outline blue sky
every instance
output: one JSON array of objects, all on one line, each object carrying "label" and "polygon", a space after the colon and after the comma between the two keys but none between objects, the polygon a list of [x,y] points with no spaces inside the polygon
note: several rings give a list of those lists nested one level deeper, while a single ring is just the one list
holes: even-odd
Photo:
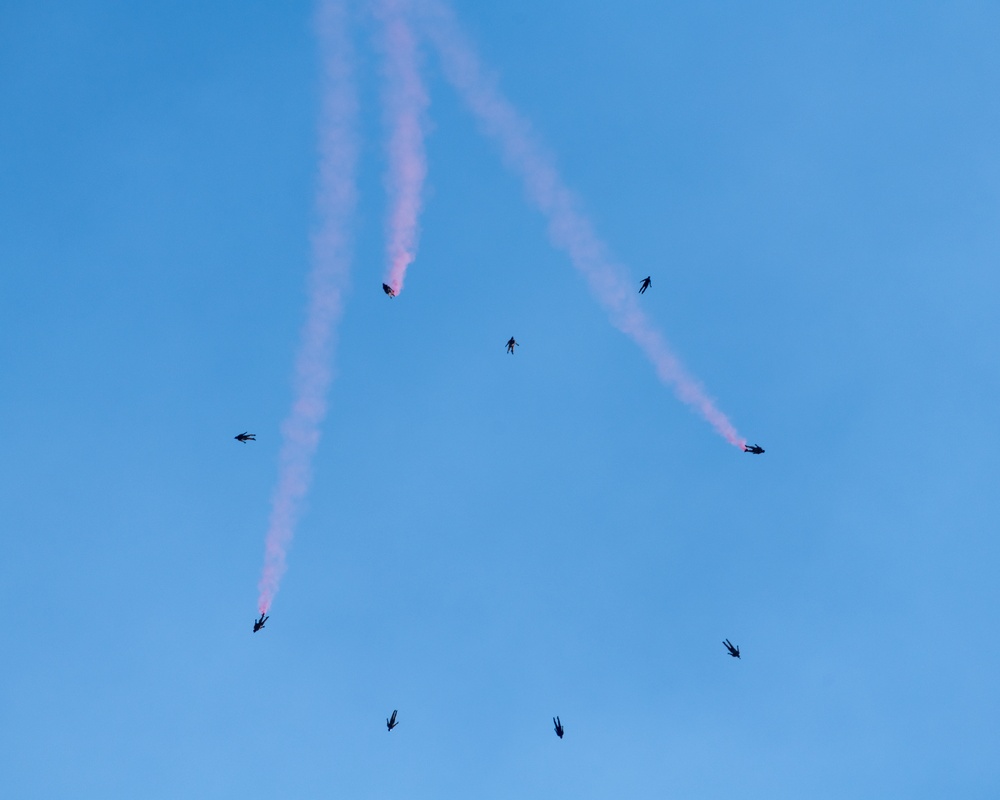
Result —
[{"label": "blue sky", "polygon": [[[250,635],[279,440],[303,313],[315,208],[318,66],[311,3],[8,3],[0,27],[0,464],[5,612],[0,689],[0,781],[9,797],[675,797],[994,797],[1000,784],[996,625],[998,352],[1000,10],[990,4],[668,4],[515,1],[453,6],[507,95],[530,119],[603,239],[636,276],[654,278],[643,305],[743,434],[768,448],[761,458],[738,453],[666,391],[632,343],[613,329],[440,72],[432,52],[425,53],[432,129],[421,250],[398,300],[382,295],[384,201],[378,58],[372,20],[358,3],[354,26],[363,134],[353,274],[314,485],[266,631]],[[388,735],[382,720],[396,707],[402,724]],[[725,656],[725,637],[742,646],[740,662]],[[513,359],[502,352],[510,334],[522,343]],[[242,429],[257,432],[252,446],[232,441]],[[550,730],[555,713],[567,727],[562,742]]]}]

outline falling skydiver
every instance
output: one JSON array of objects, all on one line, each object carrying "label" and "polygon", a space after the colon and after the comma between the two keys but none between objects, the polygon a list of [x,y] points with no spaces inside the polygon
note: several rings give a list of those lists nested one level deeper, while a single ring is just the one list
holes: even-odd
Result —
[{"label": "falling skydiver", "polygon": [[386,718],[387,729],[391,732],[398,724],[396,717],[397,717],[397,709],[392,712],[391,718]]},{"label": "falling skydiver", "polygon": [[519,345],[515,340],[513,335],[506,344],[506,351],[510,354],[514,354],[514,347],[519,346]]},{"label": "falling skydiver", "polygon": [[269,619],[269,616],[266,616],[264,612],[262,612],[260,618],[256,620],[253,624],[253,633],[255,633],[264,627],[264,623]]},{"label": "falling skydiver", "polygon": [[647,276],[646,278],[642,280],[639,291],[640,294],[643,294],[651,285],[651,277]]},{"label": "falling skydiver", "polygon": [[396,292],[392,287],[385,283],[382,283],[383,292],[391,298],[396,296]]},{"label": "falling skydiver", "polygon": [[242,432],[233,438],[245,444],[248,441],[255,441],[255,435],[247,432]]},{"label": "falling skydiver", "polygon": [[766,451],[757,444],[750,446],[744,445],[744,452],[754,454],[762,454]]},{"label": "falling skydiver", "polygon": [[730,656],[736,658],[741,658],[740,651],[738,646],[733,646],[727,638],[723,643],[726,647]]},{"label": "falling skydiver", "polygon": [[553,720],[555,731],[558,737],[562,740],[564,733],[564,728],[558,715]]}]

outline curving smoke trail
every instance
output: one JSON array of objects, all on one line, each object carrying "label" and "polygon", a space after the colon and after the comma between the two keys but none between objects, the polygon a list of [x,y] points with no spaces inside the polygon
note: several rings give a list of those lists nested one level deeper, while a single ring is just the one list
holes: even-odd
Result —
[{"label": "curving smoke trail", "polygon": [[402,291],[407,269],[415,258],[419,233],[418,220],[422,204],[422,188],[428,171],[424,143],[424,115],[429,102],[427,93],[419,72],[417,42],[405,18],[411,6],[407,0],[381,0],[377,3],[376,12],[382,23],[381,43],[384,54],[385,87],[384,92],[385,118],[389,132],[387,146],[389,165],[386,180],[390,206],[387,224],[387,271],[386,282],[397,294]]},{"label": "curving smoke trail", "polygon": [[274,491],[265,547],[265,560],[259,583],[258,611],[265,613],[270,607],[286,569],[286,553],[312,479],[312,461],[320,436],[320,426],[327,412],[327,392],[333,375],[330,363],[334,346],[335,327],[341,316],[349,269],[349,222],[355,203],[355,165],[358,147],[355,126],[357,103],[353,87],[346,5],[342,0],[322,0],[319,4],[316,22],[322,57],[322,106],[319,130],[319,174],[317,192],[318,227],[312,238],[312,267],[308,282],[308,309],[295,364],[292,407],[282,426],[282,442],[279,459],[279,477]]},{"label": "curving smoke trail", "polygon": [[585,216],[577,209],[574,196],[562,181],[550,156],[536,140],[527,121],[502,94],[493,79],[485,75],[478,58],[448,7],[437,0],[422,0],[420,21],[423,29],[438,51],[446,77],[456,88],[476,117],[482,129],[497,141],[508,166],[521,177],[528,197],[547,219],[550,238],[556,246],[566,252],[575,268],[583,274],[594,294],[607,311],[613,324],[637,343],[653,365],[661,381],[671,387],[680,400],[692,407],[730,443],[742,449],[746,441],[672,351],[665,338],[639,307],[634,282],[622,266],[613,259]]}]

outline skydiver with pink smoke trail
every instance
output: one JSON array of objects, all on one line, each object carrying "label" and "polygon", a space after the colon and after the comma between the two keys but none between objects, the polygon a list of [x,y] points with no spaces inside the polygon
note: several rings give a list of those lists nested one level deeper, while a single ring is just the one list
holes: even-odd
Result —
[{"label": "skydiver with pink smoke trail", "polygon": [[355,126],[357,107],[352,78],[346,4],[343,0],[320,0],[316,22],[322,57],[322,106],[319,130],[319,175],[317,191],[318,226],[312,238],[312,266],[308,281],[308,306],[299,349],[296,355],[292,407],[283,423],[278,478],[274,491],[265,547],[265,560],[259,584],[260,625],[265,621],[286,569],[286,554],[312,480],[312,460],[320,438],[320,427],[327,410],[327,391],[332,380],[331,359],[333,351],[335,328],[342,314],[343,297],[348,285],[349,251],[349,222],[355,203],[355,162],[358,147]]},{"label": "skydiver with pink smoke trail", "polygon": [[386,293],[392,298],[402,291],[407,269],[416,257],[423,186],[428,171],[424,143],[424,117],[429,102],[427,92],[420,75],[417,41],[407,20],[411,7],[409,0],[379,0],[375,11],[382,24],[381,46],[384,53],[385,86],[384,93],[385,122],[388,129],[387,154],[389,163],[386,180],[390,208],[387,223],[387,273],[383,288],[390,287]]},{"label": "skydiver with pink smoke trail", "polygon": [[707,420],[731,445],[744,449],[745,440],[672,351],[665,338],[638,306],[631,279],[623,267],[611,258],[605,245],[595,234],[589,220],[578,210],[576,198],[564,184],[550,156],[532,135],[530,124],[501,93],[492,79],[485,74],[478,58],[449,8],[439,0],[420,0],[420,25],[438,52],[446,77],[455,87],[478,121],[482,130],[498,142],[506,163],[523,181],[528,198],[547,219],[549,236],[555,246],[567,253],[573,266],[585,277],[591,290],[608,313],[612,324],[632,339],[645,354],[662,382],[672,388],[677,397]]}]

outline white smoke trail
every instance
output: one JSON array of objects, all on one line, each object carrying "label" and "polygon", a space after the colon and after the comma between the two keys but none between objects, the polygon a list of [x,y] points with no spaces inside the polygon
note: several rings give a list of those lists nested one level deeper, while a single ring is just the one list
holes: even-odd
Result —
[{"label": "white smoke trail", "polygon": [[397,294],[402,291],[407,268],[415,258],[419,233],[418,222],[422,204],[422,191],[427,172],[427,165],[424,144],[424,117],[428,102],[428,96],[419,72],[417,42],[406,20],[410,5],[406,0],[380,0],[375,11],[382,24],[381,46],[384,52],[384,67],[386,82],[384,92],[385,116],[389,134],[387,150],[389,165],[386,181],[390,205],[387,228],[387,269],[386,282]]},{"label": "white smoke trail", "polygon": [[693,408],[733,445],[743,449],[745,440],[672,351],[664,337],[638,306],[635,284],[623,267],[611,258],[605,245],[595,234],[589,221],[576,207],[575,199],[560,177],[551,158],[533,136],[528,122],[502,94],[494,81],[487,77],[474,50],[448,7],[437,0],[422,0],[420,23],[439,53],[445,75],[456,88],[477,119],[482,129],[497,141],[506,163],[523,181],[528,197],[547,219],[550,238],[555,245],[566,252],[575,268],[584,275],[593,293],[608,312],[612,324],[635,341],[653,365],[661,381],[672,388],[679,399]]},{"label": "white smoke trail", "polygon": [[286,554],[312,480],[312,461],[320,436],[320,427],[327,411],[327,393],[333,374],[330,364],[334,348],[335,328],[340,319],[349,277],[349,221],[355,205],[355,166],[358,148],[355,127],[357,109],[347,29],[347,9],[344,0],[323,0],[318,7],[316,22],[322,57],[322,106],[319,130],[319,172],[317,194],[318,227],[312,238],[312,267],[308,282],[308,307],[295,364],[292,408],[283,423],[278,478],[272,498],[272,506],[266,538],[264,567],[259,581],[259,610],[262,614],[270,608],[286,569]]}]

